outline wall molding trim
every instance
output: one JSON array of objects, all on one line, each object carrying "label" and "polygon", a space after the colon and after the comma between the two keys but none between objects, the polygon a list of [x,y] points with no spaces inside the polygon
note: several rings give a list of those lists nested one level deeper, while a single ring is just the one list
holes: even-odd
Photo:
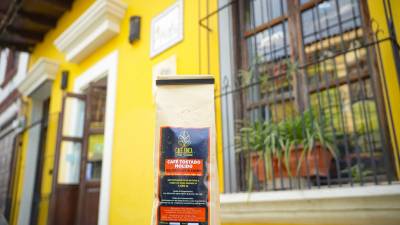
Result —
[{"label": "wall molding trim", "polygon": [[54,41],[54,44],[58,50],[65,54],[66,60],[74,63],[78,63],[95,51],[98,48],[115,36],[120,32],[120,23],[124,16],[127,8],[127,4],[120,0],[97,0]]},{"label": "wall molding trim", "polygon": [[46,58],[41,57],[35,64],[34,64],[23,81],[19,84],[18,89],[21,93],[24,96],[28,96],[31,94],[38,88],[48,80],[53,81],[55,78],[58,71],[59,65],[59,63],[53,60]]},{"label": "wall molding trim", "polygon": [[323,189],[282,191],[248,193],[226,194],[221,194],[221,219],[223,223],[251,223],[296,224],[327,224],[332,225],[336,224],[359,225],[363,224],[374,225],[382,224],[389,225],[399,224],[400,220],[400,184],[357,187],[347,187]]}]

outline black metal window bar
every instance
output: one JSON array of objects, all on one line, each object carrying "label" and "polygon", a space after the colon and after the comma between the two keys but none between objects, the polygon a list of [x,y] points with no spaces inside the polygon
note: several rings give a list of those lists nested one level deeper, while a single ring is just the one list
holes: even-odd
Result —
[{"label": "black metal window bar", "polygon": [[228,98],[233,99],[235,136],[234,146],[223,146],[235,152],[237,191],[258,191],[304,189],[361,185],[373,185],[397,182],[398,175],[395,169],[399,162],[397,144],[393,145],[390,139],[389,129],[393,126],[391,118],[387,118],[384,104],[387,91],[379,44],[390,39],[377,39],[376,31],[372,30],[371,22],[365,0],[247,0],[231,4],[238,10],[236,16],[241,18],[237,28],[239,34],[238,53],[241,62],[234,83],[224,82],[219,98],[225,98],[225,103],[229,104]]}]

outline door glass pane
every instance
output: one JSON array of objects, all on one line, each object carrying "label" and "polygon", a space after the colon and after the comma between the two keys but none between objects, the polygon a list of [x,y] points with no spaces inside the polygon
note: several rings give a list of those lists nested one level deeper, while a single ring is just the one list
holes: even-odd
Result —
[{"label": "door glass pane", "polygon": [[106,87],[98,87],[100,88],[95,88],[91,89],[88,95],[89,95],[90,101],[89,100],[90,108],[90,113],[89,117],[90,117],[89,123],[90,123],[89,129],[93,130],[100,129],[104,129],[105,113],[106,105],[106,101],[107,91]]},{"label": "door glass pane", "polygon": [[70,97],[65,100],[65,108],[63,122],[63,136],[74,137],[82,137],[83,135],[84,124],[85,114],[85,103],[82,99],[75,98]]},{"label": "door glass pane", "polygon": [[81,143],[68,141],[63,141],[61,144],[61,148],[59,161],[58,182],[60,184],[79,184],[80,165],[80,161],[81,151],[82,146]]},{"label": "door glass pane", "polygon": [[88,154],[87,158],[86,179],[89,180],[99,180],[101,177],[102,161],[104,145],[104,135],[102,134],[97,134],[95,135],[90,135],[89,137]]}]

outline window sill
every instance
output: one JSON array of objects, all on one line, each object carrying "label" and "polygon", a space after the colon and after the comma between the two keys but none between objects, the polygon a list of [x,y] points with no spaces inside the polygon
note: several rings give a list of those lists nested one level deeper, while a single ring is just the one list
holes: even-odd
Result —
[{"label": "window sill", "polygon": [[304,224],[345,224],[349,225],[356,224],[400,224],[400,185],[395,184],[388,186],[382,186],[348,187],[324,189],[283,191],[250,193],[224,194],[221,197],[221,218],[223,223],[281,223]]}]

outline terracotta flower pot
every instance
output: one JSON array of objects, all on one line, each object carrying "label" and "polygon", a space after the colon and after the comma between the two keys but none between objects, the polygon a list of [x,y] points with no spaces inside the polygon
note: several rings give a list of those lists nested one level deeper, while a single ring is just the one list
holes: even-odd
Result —
[{"label": "terracotta flower pot", "polygon": [[253,174],[255,174],[259,182],[263,182],[267,179],[266,178],[265,161],[263,155],[256,153],[255,152],[250,154],[251,162],[251,167]]},{"label": "terracotta flower pot", "polygon": [[299,175],[304,177],[308,176],[327,176],[329,172],[333,156],[329,150],[325,148],[318,144],[317,144],[311,152],[306,153],[306,154],[302,160],[301,157],[304,150],[300,147],[295,150],[291,150],[289,161],[290,171],[292,176],[296,176],[297,174],[298,163],[300,159],[301,161],[299,171]]},{"label": "terracotta flower pot", "polygon": [[[271,160],[273,172],[273,177],[276,178],[293,176],[297,176],[298,163],[300,159],[301,161],[300,167],[298,173],[298,175],[303,177],[312,176],[327,176],[330,170],[331,162],[333,157],[330,151],[323,147],[319,144],[317,144],[312,151],[307,153],[302,160],[301,159],[304,150],[301,146],[291,151],[289,157],[289,169],[286,165],[284,156],[283,155],[280,161],[275,155]],[[256,176],[259,182],[265,181],[267,177],[265,165],[265,160],[263,156],[257,153],[250,154],[251,160],[251,168]],[[272,179],[269,175],[267,179]],[[290,174],[287,172],[290,171]]]}]

